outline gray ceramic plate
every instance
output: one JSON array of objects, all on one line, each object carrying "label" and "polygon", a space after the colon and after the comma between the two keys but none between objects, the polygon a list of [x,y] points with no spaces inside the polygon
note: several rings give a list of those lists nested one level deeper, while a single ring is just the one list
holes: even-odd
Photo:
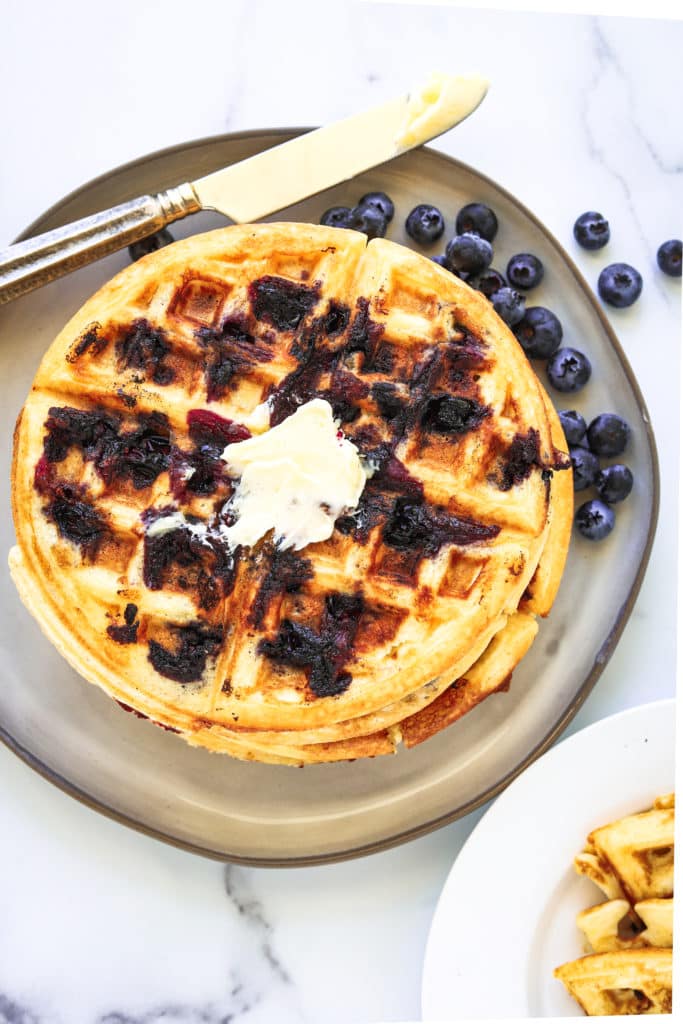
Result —
[{"label": "gray ceramic plate", "polygon": [[[632,610],[652,544],[658,501],[656,451],[644,402],[624,355],[589,288],[560,246],[522,205],[493,182],[451,159],[426,149],[411,152],[370,173],[281,213],[278,218],[317,222],[322,211],[333,203],[353,204],[365,191],[382,188],[394,198],[398,212],[388,235],[404,243],[403,220],[417,202],[435,202],[452,226],[456,212],[466,201],[481,200],[495,208],[500,222],[493,265],[504,268],[513,252],[533,251],[543,260],[547,275],[530,302],[555,309],[564,326],[566,342],[587,350],[594,368],[593,378],[579,398],[563,404],[580,408],[588,418],[606,409],[621,413],[634,428],[628,459],[637,481],[633,495],[619,510],[617,529],[599,546],[575,537],[558,601],[515,676],[509,693],[493,696],[451,728],[412,751],[370,761],[294,769],[242,763],[188,747],[176,737],[124,713],[98,689],[83,682],[57,654],[20,603],[5,567],[0,578],[3,614],[0,620],[0,737],[31,766],[72,795],[127,824],[197,852],[254,864],[302,864],[352,857],[407,840],[462,816],[502,789],[552,742],[579,708],[604,667]],[[0,317],[0,376],[6,393],[2,408],[2,550],[6,553],[13,542],[8,490],[11,431],[41,357],[58,330],[92,292],[128,262],[125,251],[3,307]],[[138,195],[189,180],[279,142],[294,134],[280,131],[231,135],[192,143],[136,161],[86,185],[46,213],[26,233],[40,232]],[[173,226],[176,238],[217,226],[223,219],[203,213]]]}]

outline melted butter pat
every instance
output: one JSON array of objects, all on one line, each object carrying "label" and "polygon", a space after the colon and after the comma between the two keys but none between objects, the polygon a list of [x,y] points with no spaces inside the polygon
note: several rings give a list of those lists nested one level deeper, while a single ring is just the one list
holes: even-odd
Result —
[{"label": "melted butter pat", "polygon": [[231,547],[239,545],[252,546],[272,529],[278,547],[300,549],[309,544],[328,539],[332,534],[335,521],[342,513],[356,508],[367,479],[357,448],[341,434],[334,421],[331,407],[327,401],[315,399],[306,403],[280,424],[255,437],[227,446],[222,457],[231,476],[238,478],[236,490],[230,502],[230,511],[238,517],[234,525],[221,527],[221,534]]},{"label": "melted butter pat", "polygon": [[488,81],[479,75],[469,75],[457,76],[434,72],[424,86],[410,95],[405,123],[396,139],[396,145],[400,148],[417,146],[442,133],[461,120],[477,107],[488,90]]}]

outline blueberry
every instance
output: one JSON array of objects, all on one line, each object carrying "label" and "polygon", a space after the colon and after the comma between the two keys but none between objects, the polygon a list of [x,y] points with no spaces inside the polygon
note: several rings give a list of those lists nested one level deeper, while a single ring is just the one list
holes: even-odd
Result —
[{"label": "blueberry", "polygon": [[577,447],[571,446],[569,451],[573,472],[573,483],[575,491],[581,491],[594,484],[600,472],[600,465],[597,456],[587,449],[582,447]]},{"label": "blueberry", "polygon": [[610,238],[610,230],[609,223],[599,212],[592,211],[581,214],[575,222],[573,231],[576,241],[584,248],[590,250],[597,250],[606,245]]},{"label": "blueberry", "polygon": [[493,294],[507,285],[505,277],[498,271],[490,267],[481,273],[473,276],[468,279],[468,285],[484,294],[487,298],[491,298]]},{"label": "blueberry", "polygon": [[498,229],[498,222],[495,213],[486,205],[479,203],[470,203],[463,207],[457,214],[455,228],[458,235],[466,233],[473,233],[492,243]]},{"label": "blueberry", "polygon": [[549,358],[557,351],[561,343],[563,335],[562,325],[556,315],[544,307],[528,307],[523,318],[515,328],[514,334],[529,358]]},{"label": "blueberry", "polygon": [[600,498],[604,501],[611,504],[623,501],[631,492],[633,485],[633,475],[629,468],[622,464],[613,464],[600,471],[595,482]]},{"label": "blueberry", "polygon": [[577,445],[581,443],[585,436],[586,432],[586,423],[582,415],[574,410],[559,410],[559,417],[564,434],[569,445]]},{"label": "blueberry", "polygon": [[599,275],[598,284],[598,292],[603,301],[614,307],[621,308],[629,307],[637,300],[641,293],[643,285],[643,278],[636,269],[625,263],[608,264]]},{"label": "blueberry", "polygon": [[352,225],[352,212],[351,208],[344,206],[334,206],[325,211],[320,218],[320,224],[340,228],[350,228]]},{"label": "blueberry", "polygon": [[681,240],[672,239],[662,243],[657,252],[657,262],[660,269],[669,276],[676,277],[681,277],[682,273],[682,255],[683,245]]},{"label": "blueberry", "polygon": [[544,268],[542,263],[535,255],[528,253],[521,253],[511,257],[507,266],[507,275],[509,282],[517,288],[530,289],[540,284],[544,274]]},{"label": "blueberry", "polygon": [[491,301],[494,309],[504,322],[510,326],[514,326],[520,322],[524,315],[525,309],[525,298],[517,291],[507,286],[500,289],[491,296]]},{"label": "blueberry", "polygon": [[353,229],[366,234],[369,239],[384,236],[386,232],[387,222],[383,214],[374,206],[356,206],[352,211],[351,223],[350,225]]},{"label": "blueberry", "polygon": [[587,429],[587,438],[590,449],[598,456],[611,457],[619,455],[626,449],[630,435],[630,429],[625,420],[615,414],[609,413],[603,413],[592,420]]},{"label": "blueberry", "polygon": [[445,257],[443,254],[442,254],[431,257],[432,261],[436,263],[440,266],[448,269]]},{"label": "blueberry", "polygon": [[549,361],[546,369],[551,385],[557,390],[563,392],[576,392],[585,386],[591,376],[592,368],[588,358],[581,352],[573,348],[565,347],[558,350]]},{"label": "blueberry", "polygon": [[448,268],[456,272],[463,271],[476,274],[484,270],[490,265],[493,254],[493,249],[489,242],[483,238],[473,233],[466,233],[457,235],[448,242],[445,254]]},{"label": "blueberry", "polygon": [[426,204],[419,204],[409,214],[405,223],[406,232],[414,241],[421,245],[429,245],[436,241],[443,235],[445,228],[444,218],[440,211],[434,206]]},{"label": "blueberry", "polygon": [[591,500],[581,505],[576,513],[575,520],[578,530],[585,538],[595,541],[604,539],[613,529],[615,522],[615,513],[608,505],[598,500]]},{"label": "blueberry", "polygon": [[137,241],[128,246],[129,257],[132,261],[136,261],[144,256],[156,251],[169,244],[173,243],[175,239],[171,233],[166,227],[147,237]]},{"label": "blueberry", "polygon": [[394,204],[390,197],[385,193],[380,191],[366,193],[358,202],[356,206],[361,207],[369,206],[378,210],[383,216],[387,224],[391,221],[394,215]]}]

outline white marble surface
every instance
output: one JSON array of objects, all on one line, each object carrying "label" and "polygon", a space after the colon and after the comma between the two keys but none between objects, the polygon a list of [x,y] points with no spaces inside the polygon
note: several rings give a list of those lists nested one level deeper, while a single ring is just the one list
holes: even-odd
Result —
[{"label": "white marble surface", "polygon": [[[644,296],[632,310],[608,313],[643,387],[661,449],[662,511],[651,563],[631,621],[606,671],[571,728],[575,729],[608,713],[674,693],[675,579],[680,285],[657,272],[653,256],[660,241],[680,234],[682,154],[677,105],[682,23],[349,4],[320,5],[242,0],[236,3],[123,1],[105,6],[67,0],[51,6],[28,1],[5,12],[1,50],[4,155],[0,165],[0,241],[7,242],[46,207],[88,178],[155,148],[232,129],[321,123],[405,90],[433,67],[482,70],[494,83],[482,111],[437,144],[495,178],[529,205],[568,248],[593,284],[602,265],[616,259],[634,263],[645,276]],[[396,850],[349,863],[287,872],[221,867],[129,831],[62,795],[2,748],[0,762],[0,1024],[201,1024],[397,1021],[419,1019],[421,963],[431,915],[452,860],[482,812]],[[584,254],[570,240],[575,215],[595,207],[610,217],[614,240],[604,253]]]}]

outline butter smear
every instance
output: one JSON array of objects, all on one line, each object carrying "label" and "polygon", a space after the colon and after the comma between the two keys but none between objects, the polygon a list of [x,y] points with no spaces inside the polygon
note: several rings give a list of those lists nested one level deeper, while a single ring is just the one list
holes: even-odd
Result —
[{"label": "butter smear", "polygon": [[280,424],[255,437],[227,446],[222,455],[231,476],[239,479],[227,509],[237,518],[233,526],[221,526],[221,535],[232,548],[239,545],[252,546],[272,529],[277,547],[300,549],[309,544],[327,539],[332,535],[335,521],[343,512],[356,508],[367,479],[357,448],[345,438],[335,423],[330,404],[321,398],[306,403]]},{"label": "butter smear", "polygon": [[409,95],[406,120],[395,140],[398,149],[416,146],[443,133],[463,119],[477,107],[488,91],[488,81],[479,75],[465,75],[457,76],[433,72],[424,86]]}]

